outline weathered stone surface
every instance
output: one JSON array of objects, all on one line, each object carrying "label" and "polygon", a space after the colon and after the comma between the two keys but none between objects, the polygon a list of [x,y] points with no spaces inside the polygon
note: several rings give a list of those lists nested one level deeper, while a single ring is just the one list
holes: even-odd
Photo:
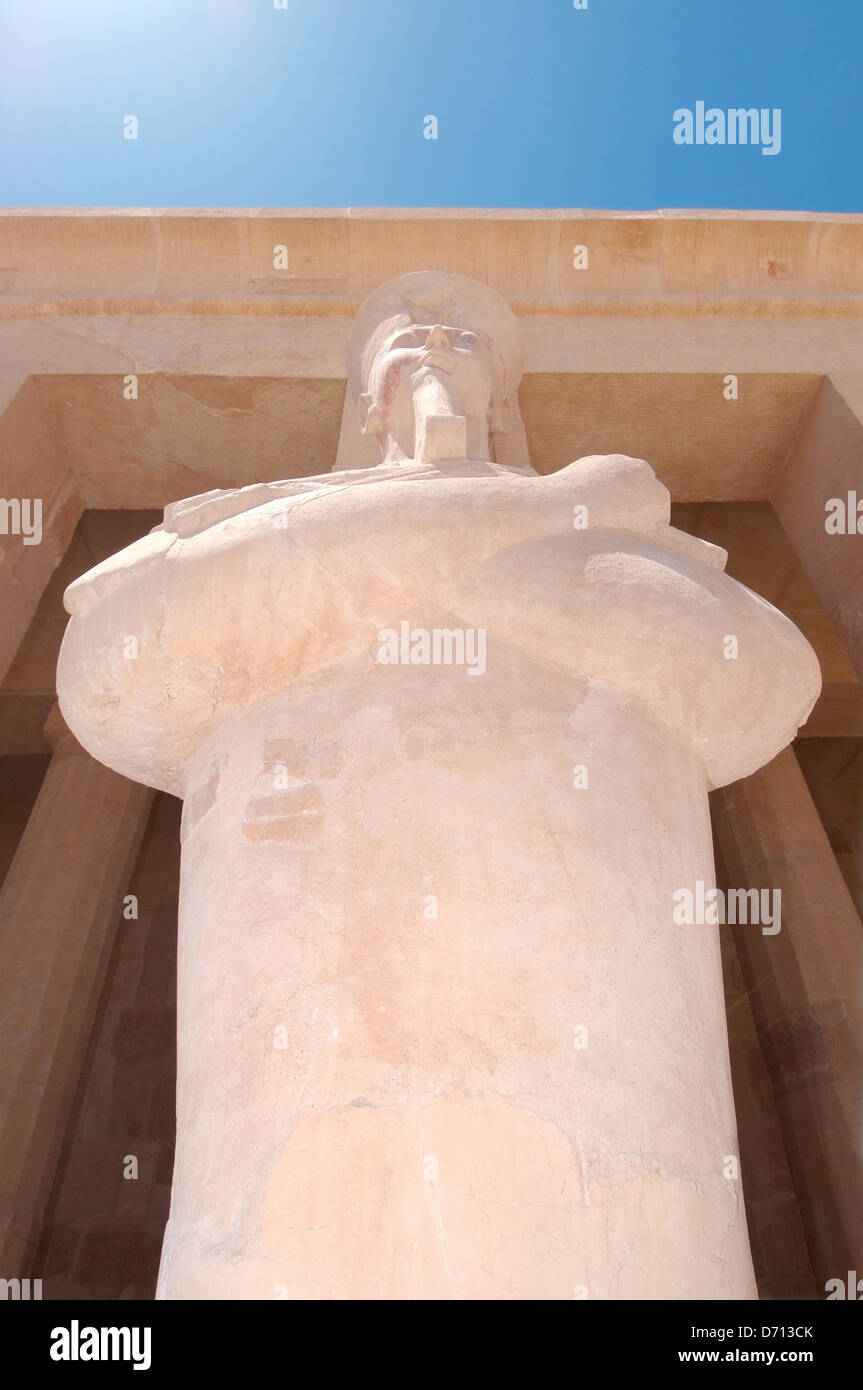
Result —
[{"label": "weathered stone surface", "polygon": [[[674,890],[714,879],[707,790],[753,771],[786,745],[813,705],[821,680],[813,651],[787,618],[721,572],[725,553],[668,525],[669,495],[642,459],[589,456],[546,477],[495,461],[495,440],[515,418],[506,312],[486,288],[437,274],[386,287],[361,316],[356,398],[360,427],[379,438],[382,466],[205,495],[168,508],[163,527],[71,585],[58,683],[64,714],[87,747],[117,770],[188,799],[183,848],[179,999],[178,1151],[160,1294],[177,1298],[391,1298],[748,1297],[754,1289],[739,1184],[722,1170],[736,1146],[716,931],[673,922]],[[383,632],[483,633],[481,662],[382,661]]]}]

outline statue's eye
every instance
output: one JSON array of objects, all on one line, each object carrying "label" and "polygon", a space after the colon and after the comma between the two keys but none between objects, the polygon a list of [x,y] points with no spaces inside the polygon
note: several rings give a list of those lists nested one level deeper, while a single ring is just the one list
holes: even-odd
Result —
[{"label": "statue's eye", "polygon": [[424,330],[420,328],[416,328],[407,330],[392,341],[390,350],[395,350],[408,348],[423,344],[428,336],[428,330]]}]

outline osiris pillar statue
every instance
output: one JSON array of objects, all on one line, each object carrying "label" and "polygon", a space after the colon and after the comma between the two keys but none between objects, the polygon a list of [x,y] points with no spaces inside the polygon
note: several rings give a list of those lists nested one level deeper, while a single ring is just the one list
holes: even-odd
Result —
[{"label": "osiris pillar statue", "polygon": [[167,506],[161,526],[70,585],[57,685],[65,721],[91,754],[125,776],[184,798],[179,937],[177,1151],[158,1296],[169,1299],[740,1299],[755,1296],[737,1153],[717,927],[676,922],[675,893],[715,881],[707,791],[754,772],[792,740],[821,688],[817,659],[795,626],[723,571],[725,553],[670,526],[669,495],[646,462],[619,455],[586,457],[543,477],[527,464],[498,462],[519,424],[520,335],[513,313],[492,289],[458,275],[419,271],[378,288],[357,313],[349,346],[349,386],[363,432],[381,445],[378,465],[206,494]]}]

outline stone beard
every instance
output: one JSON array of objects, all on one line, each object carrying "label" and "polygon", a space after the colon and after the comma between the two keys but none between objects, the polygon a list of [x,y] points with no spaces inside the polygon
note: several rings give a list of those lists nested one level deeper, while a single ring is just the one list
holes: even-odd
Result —
[{"label": "stone beard", "polygon": [[[693,884],[715,885],[707,791],[754,772],[791,741],[821,688],[816,656],[788,619],[723,573],[725,553],[669,526],[669,495],[645,462],[619,455],[587,457],[546,476],[501,461],[519,435],[520,338],[511,310],[488,286],[440,272],[419,272],[379,287],[359,310],[348,349],[348,378],[361,429],[380,441],[379,467],[344,466],[332,474],[207,494],[168,506],[160,528],[70,585],[57,684],[66,721],[87,750],[120,773],[184,798],[179,931],[177,1153],[158,1297],[177,1299],[389,1299],[754,1298],[742,1189],[725,1161],[737,1153],[717,928],[674,921],[674,893]],[[737,636],[736,659],[725,658],[726,634]],[[137,658],[123,654],[127,635],[137,636]]]}]

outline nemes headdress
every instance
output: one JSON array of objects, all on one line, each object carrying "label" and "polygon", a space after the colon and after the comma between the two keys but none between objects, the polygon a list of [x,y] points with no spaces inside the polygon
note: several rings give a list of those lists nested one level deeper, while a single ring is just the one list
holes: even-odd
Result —
[{"label": "nemes headdress", "polygon": [[504,396],[514,398],[522,373],[522,346],[517,320],[504,298],[489,286],[460,274],[428,270],[405,274],[377,287],[362,304],[353,323],[348,350],[348,375],[355,400],[366,389],[370,370],[383,339],[409,323],[449,325],[477,333],[486,341],[501,370]]}]

